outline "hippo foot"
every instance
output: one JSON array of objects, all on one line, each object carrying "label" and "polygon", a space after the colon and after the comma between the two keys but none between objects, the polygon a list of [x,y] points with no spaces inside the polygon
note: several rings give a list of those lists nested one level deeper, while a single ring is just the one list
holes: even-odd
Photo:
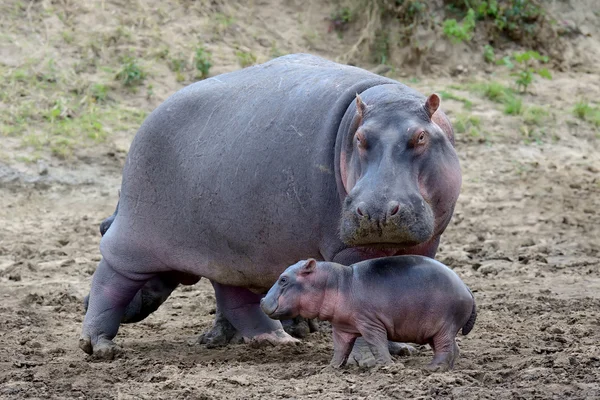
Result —
[{"label": "hippo foot", "polygon": [[306,319],[302,317],[297,317],[290,320],[282,320],[281,322],[285,331],[292,336],[298,338],[302,339],[307,337],[311,333],[316,332],[319,330],[317,321],[314,319]]},{"label": "hippo foot", "polygon": [[113,360],[117,354],[121,353],[121,349],[111,340],[102,338],[93,346],[91,340],[88,336],[87,338],[81,338],[79,341],[79,347],[86,353],[93,356],[94,359],[101,360]]},{"label": "hippo foot", "polygon": [[221,313],[218,312],[213,326],[211,330],[201,335],[198,339],[198,343],[206,345],[207,348],[216,348],[225,346],[229,344],[240,344],[244,340],[239,332],[235,328]]},{"label": "hippo foot", "polygon": [[405,343],[402,343],[389,341],[388,344],[389,351],[391,355],[400,356],[412,356],[417,354],[418,350],[414,347]]},{"label": "hippo foot", "polygon": [[[388,365],[377,361],[371,350],[362,337],[359,337],[355,342],[354,346],[350,355],[347,360],[347,364],[366,368],[371,368],[377,365]],[[402,356],[407,356],[416,354],[418,352],[413,346],[403,343],[394,342],[388,341],[388,348],[391,355]]]},{"label": "hippo foot", "polygon": [[299,342],[299,340],[291,336],[282,329],[274,330],[276,331],[260,334],[250,338],[244,338],[244,341],[253,347],[257,348],[262,347],[271,346],[290,345],[294,345]]},{"label": "hippo foot", "polygon": [[452,369],[452,367],[447,363],[437,363],[431,362],[433,363],[428,364],[424,369],[429,372],[446,372]]}]

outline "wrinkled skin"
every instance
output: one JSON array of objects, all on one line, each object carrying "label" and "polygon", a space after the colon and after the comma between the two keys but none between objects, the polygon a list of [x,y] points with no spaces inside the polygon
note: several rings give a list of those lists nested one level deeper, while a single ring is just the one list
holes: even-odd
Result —
[{"label": "wrinkled skin", "polygon": [[287,268],[261,302],[261,307],[266,314],[275,319],[302,317],[330,321],[333,329],[334,353],[330,366],[338,368],[346,363],[355,341],[359,336],[363,337],[379,365],[386,365],[392,363],[387,339],[431,345],[435,356],[427,368],[436,371],[444,371],[452,369],[459,353],[455,338],[459,330],[466,336],[473,328],[476,318],[476,309],[474,299],[469,289],[451,269],[436,261],[422,256],[398,256],[365,261],[348,267],[335,263],[321,262],[311,259],[299,262]]},{"label": "wrinkled skin", "polygon": [[106,358],[113,357],[116,349],[113,340],[121,323],[139,321],[157,309],[178,284],[194,284],[201,276],[210,280],[215,290],[218,312],[213,330],[202,337],[208,345],[225,344],[232,338],[272,344],[293,342],[280,323],[267,317],[260,308],[260,300],[288,265],[308,257],[347,264],[386,255],[417,254],[434,257],[442,234],[451,217],[460,190],[461,176],[452,129],[435,93],[427,98],[402,84],[355,67],[343,66],[310,55],[290,55],[250,68],[198,82],[174,94],[146,119],[133,141],[123,171],[123,179],[117,210],[101,226],[102,237],[100,248],[103,257],[93,277],[80,345],[84,351]]}]

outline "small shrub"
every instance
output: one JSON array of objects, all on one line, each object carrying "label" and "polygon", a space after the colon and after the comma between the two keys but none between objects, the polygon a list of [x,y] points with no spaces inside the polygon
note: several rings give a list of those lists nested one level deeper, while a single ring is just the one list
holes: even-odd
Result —
[{"label": "small shrub", "polygon": [[345,30],[350,22],[351,22],[353,18],[353,14],[352,10],[348,7],[343,7],[335,11],[330,15],[329,19],[330,23],[329,29],[330,33],[333,29],[334,30],[339,32]]},{"label": "small shrub", "polygon": [[540,68],[537,66],[541,63],[547,63],[549,60],[547,56],[541,56],[538,52],[529,50],[531,51],[520,52],[522,53],[516,52],[510,57],[506,57],[500,62],[502,63],[512,70],[511,75],[515,77],[515,84],[518,90],[524,93],[534,80],[534,74],[546,79],[553,79],[547,68]]},{"label": "small shrub", "polygon": [[199,73],[197,78],[204,79],[209,76],[209,71],[212,66],[211,60],[212,54],[208,51],[204,49],[205,48],[201,46],[196,49],[194,57],[194,64],[196,69]]},{"label": "small shrub", "polygon": [[133,87],[142,85],[146,77],[146,72],[140,67],[135,59],[130,57],[123,58],[123,63],[121,69],[116,75],[116,79],[122,82],[125,87]]},{"label": "small shrub", "polygon": [[454,43],[460,43],[464,41],[470,41],[472,37],[475,26],[475,13],[473,9],[469,9],[466,16],[460,24],[454,19],[448,19],[444,21],[443,27],[443,31],[446,36]]}]

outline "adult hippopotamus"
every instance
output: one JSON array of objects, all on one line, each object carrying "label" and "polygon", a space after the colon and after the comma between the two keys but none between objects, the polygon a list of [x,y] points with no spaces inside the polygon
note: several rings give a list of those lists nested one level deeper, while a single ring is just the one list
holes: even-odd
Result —
[{"label": "adult hippopotamus", "polygon": [[281,57],[261,65],[207,79],[179,90],[149,115],[134,138],[124,166],[122,185],[116,212],[102,224],[101,260],[93,277],[80,345],[85,352],[111,358],[116,348],[113,340],[121,322],[139,321],[155,310],[179,283],[192,284],[202,277],[209,278],[215,290],[218,316],[208,340],[221,343],[231,338],[236,330],[244,339],[277,343],[295,340],[283,330],[280,322],[268,318],[260,308],[260,300],[287,266],[299,259],[313,258],[349,265],[359,261],[387,255],[414,254],[434,257],[442,234],[451,219],[462,181],[451,124],[439,107],[440,99],[435,93],[427,97],[398,82],[355,67],[341,65],[310,55],[300,54]]}]

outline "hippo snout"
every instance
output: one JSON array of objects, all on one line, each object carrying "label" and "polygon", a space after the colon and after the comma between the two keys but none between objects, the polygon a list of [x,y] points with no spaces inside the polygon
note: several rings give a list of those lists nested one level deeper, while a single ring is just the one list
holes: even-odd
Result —
[{"label": "hippo snout", "polygon": [[266,315],[270,317],[274,315],[278,307],[278,305],[277,298],[273,298],[273,296],[268,296],[268,295],[262,299],[261,300],[260,304],[261,308]]},{"label": "hippo snout", "polygon": [[400,247],[414,245],[426,242],[431,239],[434,232],[435,221],[434,214],[430,206],[420,198],[413,201],[398,201],[400,200],[346,202],[342,216],[340,230],[341,239],[348,245],[355,246],[375,244],[383,244]]}]

